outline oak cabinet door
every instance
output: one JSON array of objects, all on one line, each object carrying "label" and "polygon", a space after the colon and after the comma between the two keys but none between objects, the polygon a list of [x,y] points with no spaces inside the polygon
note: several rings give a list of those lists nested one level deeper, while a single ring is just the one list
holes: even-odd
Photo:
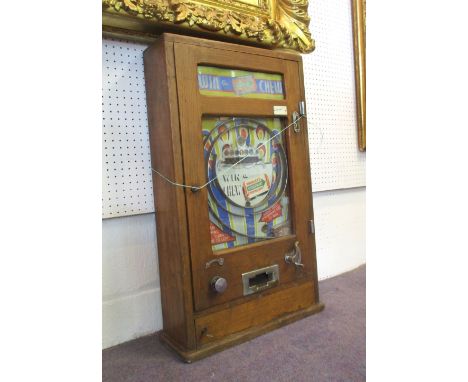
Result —
[{"label": "oak cabinet door", "polygon": [[[305,278],[313,279],[315,272],[315,248],[314,235],[309,228],[313,216],[310,171],[306,120],[302,118],[298,123],[299,129],[287,128],[304,97],[301,85],[302,74],[300,62],[222,49],[199,46],[175,42],[174,48],[183,166],[185,183],[203,188],[185,191],[188,221],[194,305],[196,312],[218,304],[235,300],[251,293],[260,292],[265,284],[275,288]],[[276,270],[275,279],[269,280],[271,273],[260,273],[247,282],[243,274],[269,267]],[[303,267],[285,262],[285,255],[301,251]],[[223,281],[215,286],[216,279]]]}]

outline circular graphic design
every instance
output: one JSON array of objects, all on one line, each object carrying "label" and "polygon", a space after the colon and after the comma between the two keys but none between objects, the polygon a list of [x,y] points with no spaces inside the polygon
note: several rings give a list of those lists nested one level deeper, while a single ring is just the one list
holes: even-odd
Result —
[{"label": "circular graphic design", "polygon": [[282,232],[281,227],[289,224],[287,220],[287,198],[285,194],[288,176],[287,158],[280,133],[281,123],[269,127],[262,121],[250,118],[232,118],[230,119],[220,119],[211,131],[204,130],[204,152],[209,184],[208,189],[208,198],[210,219],[213,224],[228,235],[236,234],[249,239],[262,239],[279,236],[278,232]]}]

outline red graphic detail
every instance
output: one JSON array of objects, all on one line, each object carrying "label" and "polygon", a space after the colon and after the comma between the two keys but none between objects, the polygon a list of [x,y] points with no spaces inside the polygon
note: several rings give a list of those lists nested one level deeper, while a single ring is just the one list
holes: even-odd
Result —
[{"label": "red graphic detail", "polygon": [[247,139],[248,135],[248,130],[245,128],[240,128],[239,131],[240,136],[244,139]]},{"label": "red graphic detail", "polygon": [[213,245],[234,241],[236,237],[231,236],[224,232],[211,222],[210,221],[210,226],[211,244]]},{"label": "red graphic detail", "polygon": [[262,213],[262,215],[259,221],[267,223],[272,221],[276,218],[282,216],[282,207],[280,203],[276,203],[273,207]]}]

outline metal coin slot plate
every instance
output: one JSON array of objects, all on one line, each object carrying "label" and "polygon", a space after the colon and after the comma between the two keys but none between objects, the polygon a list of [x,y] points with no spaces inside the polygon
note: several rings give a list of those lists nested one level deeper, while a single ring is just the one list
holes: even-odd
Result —
[{"label": "metal coin slot plate", "polygon": [[277,285],[279,281],[279,268],[277,264],[271,266],[255,270],[248,272],[242,274],[243,290],[243,296],[248,295],[262,291],[268,289]]}]

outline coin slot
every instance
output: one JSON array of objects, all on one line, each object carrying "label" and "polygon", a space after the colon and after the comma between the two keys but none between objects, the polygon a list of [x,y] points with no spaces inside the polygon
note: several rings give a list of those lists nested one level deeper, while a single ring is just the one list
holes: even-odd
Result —
[{"label": "coin slot", "polygon": [[244,295],[248,295],[268,289],[278,285],[279,279],[279,269],[277,264],[268,267],[255,270],[242,274],[243,287]]},{"label": "coin slot", "polygon": [[264,272],[264,273],[257,274],[257,275],[249,279],[249,287],[258,286],[265,284],[273,279],[273,274]]}]

